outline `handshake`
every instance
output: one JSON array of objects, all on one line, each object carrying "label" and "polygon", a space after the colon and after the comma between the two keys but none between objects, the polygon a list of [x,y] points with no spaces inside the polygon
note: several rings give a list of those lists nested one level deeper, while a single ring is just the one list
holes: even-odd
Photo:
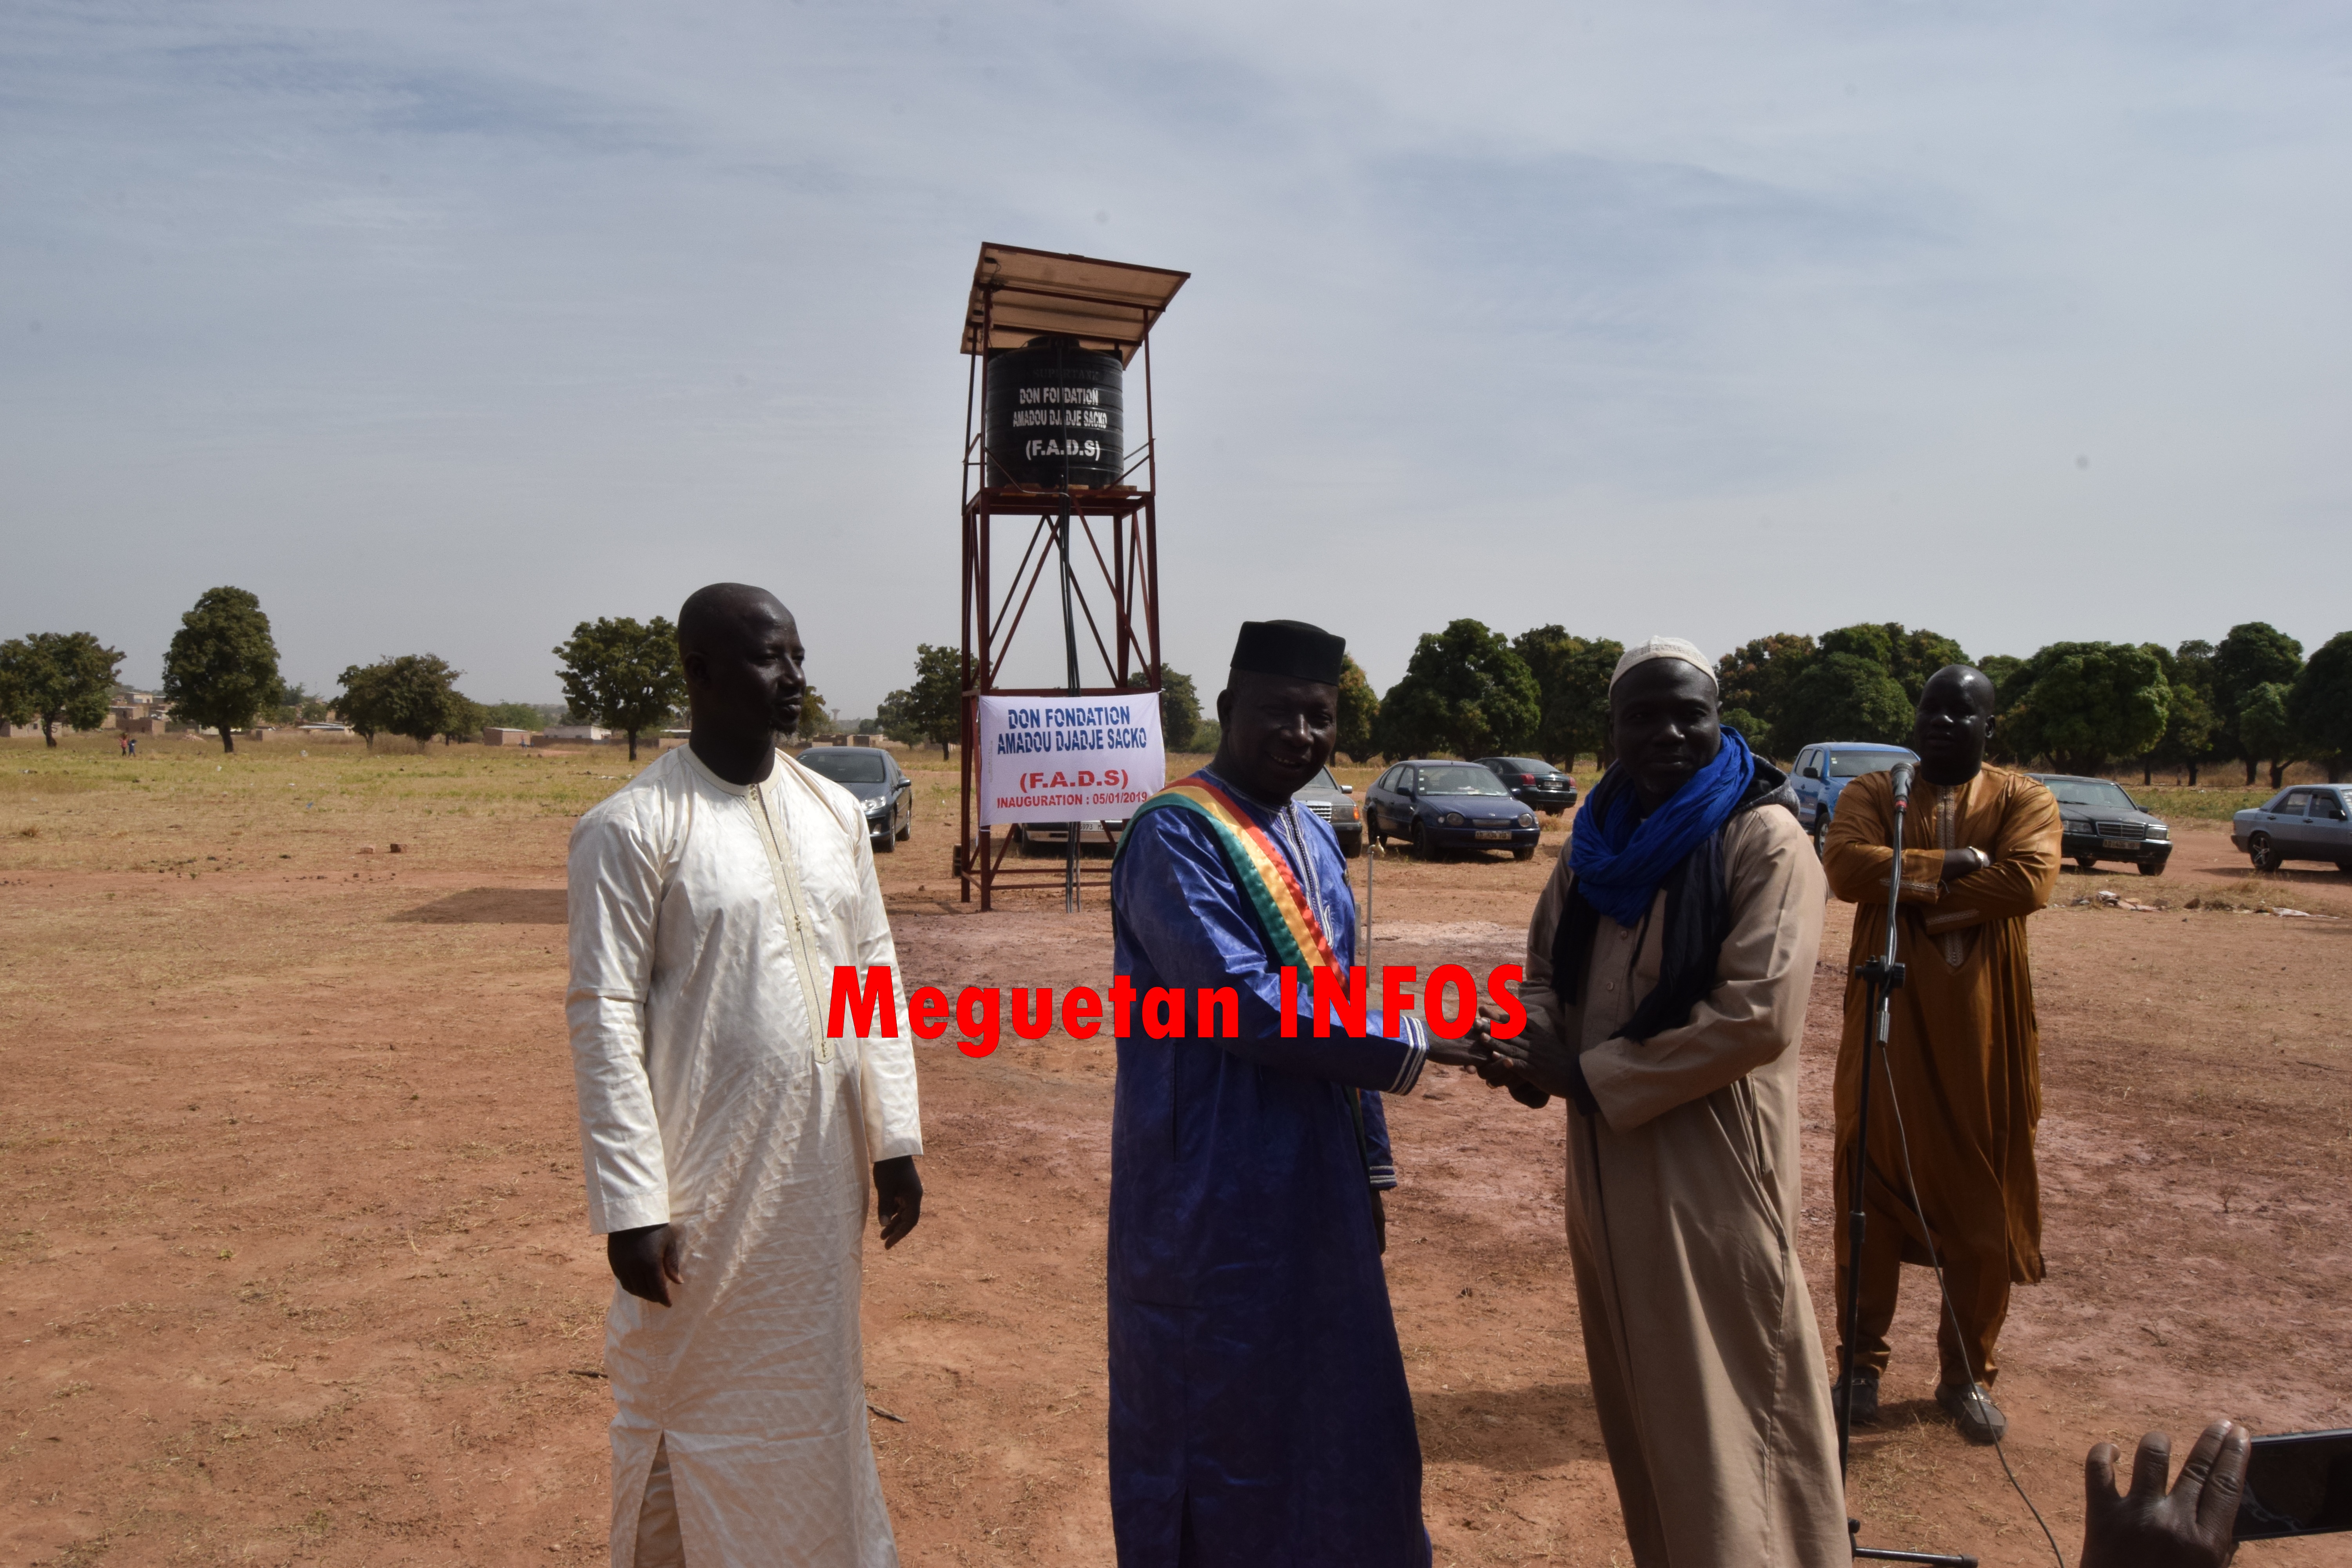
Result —
[{"label": "handshake", "polygon": [[1496,1037],[1492,1026],[1505,1018],[1503,1011],[1486,1005],[1469,1030],[1458,1039],[1432,1038],[1430,1060],[1474,1071],[1490,1088],[1507,1088],[1514,1100],[1529,1108],[1543,1108],[1555,1094],[1570,1098],[1582,1109],[1592,1110],[1574,1053],[1531,1023],[1508,1037]]}]

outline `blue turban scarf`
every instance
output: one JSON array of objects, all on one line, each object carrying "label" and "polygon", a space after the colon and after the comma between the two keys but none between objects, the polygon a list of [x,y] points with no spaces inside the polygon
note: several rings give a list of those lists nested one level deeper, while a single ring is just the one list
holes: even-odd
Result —
[{"label": "blue turban scarf", "polygon": [[1588,796],[1574,819],[1570,860],[1577,891],[1596,909],[1627,928],[1636,924],[1650,909],[1659,887],[1693,849],[1717,834],[1747,795],[1755,776],[1757,761],[1741,734],[1726,727],[1716,757],[1663,805],[1637,821],[1633,784],[1622,770],[1612,768]]}]

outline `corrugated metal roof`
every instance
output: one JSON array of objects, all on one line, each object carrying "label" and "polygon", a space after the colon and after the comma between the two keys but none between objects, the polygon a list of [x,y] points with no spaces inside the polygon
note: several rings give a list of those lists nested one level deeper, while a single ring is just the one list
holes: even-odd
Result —
[{"label": "corrugated metal roof", "polygon": [[[982,245],[963,327],[961,352],[966,354],[1021,347],[1037,334],[1067,334],[1091,348],[1117,350],[1127,363],[1190,273],[991,243]],[[981,344],[983,318],[989,321],[989,342]]]}]

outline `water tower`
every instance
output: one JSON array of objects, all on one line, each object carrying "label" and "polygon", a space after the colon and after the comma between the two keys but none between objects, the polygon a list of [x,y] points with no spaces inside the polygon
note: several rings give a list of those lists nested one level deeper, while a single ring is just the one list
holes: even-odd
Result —
[{"label": "water tower", "polygon": [[[984,243],[973,276],[960,347],[971,358],[961,479],[961,812],[954,864],[962,900],[989,910],[995,887],[1058,882],[1074,900],[1081,877],[1076,833],[1069,833],[1064,867],[1005,866],[1015,836],[977,825],[977,700],[982,695],[1102,695],[1159,690],[1161,663],[1156,526],[1156,469],[1149,350],[1150,331],[1189,273]],[[1003,683],[1036,592],[1050,573],[1055,580],[1030,642],[1054,635],[1063,681],[1048,686]],[[1129,378],[1140,355],[1140,398]],[[1000,573],[1016,542],[1021,549],[1009,573]],[[1010,524],[1000,559],[998,522]]]}]

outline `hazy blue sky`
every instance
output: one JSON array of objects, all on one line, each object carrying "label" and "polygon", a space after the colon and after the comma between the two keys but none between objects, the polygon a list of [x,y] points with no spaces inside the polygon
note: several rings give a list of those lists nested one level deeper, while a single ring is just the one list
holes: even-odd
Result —
[{"label": "hazy blue sky", "polygon": [[1240,618],[1292,614],[1342,631],[1381,686],[1400,676],[1415,635],[1459,616],[1623,637],[1679,633],[1715,651],[1760,633],[1883,618],[1932,626],[1983,654],[2075,637],[2175,641],[2264,617],[2312,644],[2351,625],[2352,11],[2339,5],[67,5],[16,0],[0,19],[0,630],[90,628],[130,652],[125,676],[150,681],[180,612],[222,582],[260,594],[292,677],[320,687],[347,663],[428,649],[460,666],[476,698],[553,700],[551,647],[583,616],[664,613],[713,577],[770,584],[799,611],[818,684],[845,714],[904,681],[915,642],[956,637],[956,468],[965,381],[954,333],[982,239],[1191,269],[1157,339],[1167,654],[1213,686]]}]

